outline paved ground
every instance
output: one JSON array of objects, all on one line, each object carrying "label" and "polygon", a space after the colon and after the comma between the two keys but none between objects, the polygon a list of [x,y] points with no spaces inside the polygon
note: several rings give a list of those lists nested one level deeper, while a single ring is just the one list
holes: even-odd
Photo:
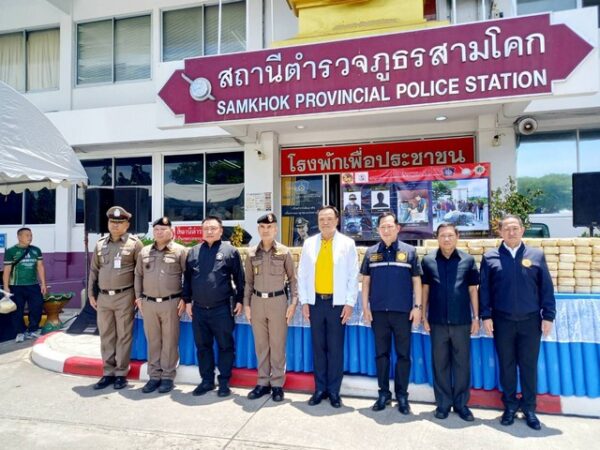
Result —
[{"label": "paved ground", "polygon": [[30,361],[31,341],[22,344],[6,343],[0,345],[0,449],[103,449],[110,448],[129,449],[214,448],[243,449],[371,449],[434,448],[457,449],[471,448],[584,449],[595,448],[600,437],[600,420],[558,416],[540,416],[544,426],[541,432],[530,431],[521,419],[513,427],[501,427],[498,422],[499,412],[494,410],[474,410],[476,417],[474,424],[467,424],[454,415],[444,421],[433,419],[431,404],[413,404],[413,415],[407,418],[391,408],[377,414],[371,411],[372,399],[344,398],[344,407],[336,411],[327,403],[314,407],[307,406],[307,394],[288,394],[282,405],[265,398],[253,401],[246,400],[246,389],[234,389],[234,394],[226,399],[219,399],[214,392],[198,398],[191,395],[194,385],[181,385],[168,395],[140,393],[142,382],[131,383],[128,389],[116,392],[111,388],[101,391],[91,390],[95,379],[58,374],[37,367]]}]

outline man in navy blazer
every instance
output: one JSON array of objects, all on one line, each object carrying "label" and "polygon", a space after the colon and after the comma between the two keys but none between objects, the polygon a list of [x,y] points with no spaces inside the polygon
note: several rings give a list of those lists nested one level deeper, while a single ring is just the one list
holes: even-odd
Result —
[{"label": "man in navy blazer", "polygon": [[[504,241],[498,248],[485,253],[481,263],[480,300],[480,313],[485,331],[489,335],[493,334],[500,367],[500,381],[503,391],[502,398],[505,408],[501,421],[502,425],[508,426],[513,424],[517,411],[521,409],[529,427],[536,430],[541,430],[541,424],[535,414],[537,386],[537,367],[541,335],[547,335],[551,332],[556,309],[553,285],[543,252],[539,249],[528,247],[521,241],[525,230],[521,218],[507,214],[500,223],[500,234]],[[520,400],[516,397],[517,387],[517,366],[519,371],[522,394]]]}]

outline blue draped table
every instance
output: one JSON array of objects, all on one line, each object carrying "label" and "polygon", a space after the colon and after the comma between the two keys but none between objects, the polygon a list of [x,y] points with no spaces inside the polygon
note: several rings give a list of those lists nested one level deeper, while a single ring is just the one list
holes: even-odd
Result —
[{"label": "blue draped table", "polygon": [[[586,396],[592,398],[600,397],[600,295],[568,294],[557,294],[557,317],[551,335],[543,339],[538,364],[538,393],[568,396]],[[373,333],[362,321],[362,313],[359,300],[346,330],[344,357],[345,373],[372,376],[376,375]],[[497,358],[492,339],[481,333],[471,338],[471,382],[473,388],[490,390],[499,388]],[[287,370],[297,372],[312,372],[312,349],[310,331],[298,308],[292,324],[289,328],[287,344]],[[412,332],[412,362],[410,379],[411,383],[432,385],[431,337],[421,328]],[[252,329],[243,317],[237,317],[235,332],[236,350],[235,367],[253,369],[257,367]],[[198,365],[190,319],[184,315],[181,324],[181,331],[179,344],[181,365]],[[135,317],[132,359],[147,360],[146,341],[141,317]],[[395,362],[395,353],[391,356]]]}]

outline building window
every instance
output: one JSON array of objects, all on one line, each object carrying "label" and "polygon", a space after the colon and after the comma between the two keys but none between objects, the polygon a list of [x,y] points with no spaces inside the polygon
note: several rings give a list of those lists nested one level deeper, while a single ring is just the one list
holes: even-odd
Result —
[{"label": "building window", "polygon": [[44,188],[38,191],[31,191],[27,190],[23,193],[11,193],[7,195],[0,195],[0,225],[22,225],[55,224],[56,190]]},{"label": "building window", "polygon": [[171,156],[164,156],[164,215],[168,216],[171,220],[182,221],[199,221],[203,219],[204,215],[204,154],[197,155]]},{"label": "building window", "polygon": [[228,153],[206,154],[206,177],[207,189],[206,204],[207,214],[219,217],[224,220],[238,220],[244,218],[244,155],[240,152],[232,152]]},{"label": "building window", "polygon": [[229,152],[225,153],[167,156],[164,159],[164,214],[177,221],[201,221],[207,215],[214,215],[219,217],[223,220],[244,220],[244,152]]},{"label": "building window", "polygon": [[520,15],[534,14],[539,13],[573,9],[577,8],[577,0],[517,0],[517,14]]},{"label": "building window", "polygon": [[163,12],[162,19],[163,34],[162,39],[162,60],[166,62],[197,56],[220,54],[242,51],[246,50],[246,1],[237,1],[235,2],[224,2],[221,6],[221,38],[219,43],[219,5],[210,5]]},{"label": "building window", "polygon": [[151,20],[150,15],[120,19],[112,19],[95,22],[77,24],[77,85],[85,84],[106,83],[145,79],[150,79],[151,45]]},{"label": "building window", "polygon": [[[149,193],[149,200],[151,205],[152,167],[152,161],[151,157],[133,157],[129,158],[107,158],[96,160],[81,161],[89,180],[89,187],[94,188],[104,188],[111,189],[116,188],[141,187],[147,189]],[[78,187],[77,189],[76,212],[76,223],[84,223],[84,191]],[[151,209],[150,207],[147,221],[151,222]]]},{"label": "building window", "polygon": [[53,29],[33,31],[26,31],[0,35],[0,80],[6,83],[19,91],[24,92],[58,89],[59,85],[59,52],[60,48],[59,41],[59,29]]},{"label": "building window", "polygon": [[542,195],[535,200],[536,213],[540,214],[563,213],[572,213],[572,174],[579,172],[589,172],[600,171],[600,130],[576,130],[567,132],[545,133],[538,133],[528,136],[521,136],[517,151],[517,164],[518,188],[521,193],[525,193],[530,189],[542,191]]},{"label": "building window", "polygon": [[583,0],[582,2],[582,6],[585,7],[589,7],[596,6],[598,7],[597,11],[598,13],[598,17],[599,23],[600,25],[600,0]]}]

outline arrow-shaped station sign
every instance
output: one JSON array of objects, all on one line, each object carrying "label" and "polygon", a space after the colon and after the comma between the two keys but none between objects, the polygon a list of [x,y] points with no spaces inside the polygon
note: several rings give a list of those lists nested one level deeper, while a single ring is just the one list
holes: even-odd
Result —
[{"label": "arrow-shaped station sign", "polygon": [[185,69],[175,71],[158,94],[176,115],[185,115],[185,123],[208,123],[321,113],[363,110],[538,95],[552,93],[553,82],[566,79],[594,48],[565,24],[550,24],[550,14],[482,22],[463,25],[324,43],[190,59],[185,60]]}]

